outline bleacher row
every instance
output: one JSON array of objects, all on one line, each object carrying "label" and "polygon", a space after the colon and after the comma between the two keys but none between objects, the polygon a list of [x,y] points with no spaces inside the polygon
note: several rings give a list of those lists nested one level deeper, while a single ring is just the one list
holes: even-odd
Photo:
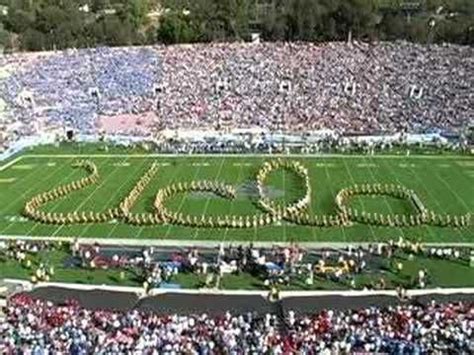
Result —
[{"label": "bleacher row", "polygon": [[210,129],[225,126],[233,128],[264,127],[272,130],[283,129],[295,131],[325,129],[368,133],[406,130],[413,132],[453,131],[461,129],[473,122],[474,48],[452,45],[427,46],[402,42],[388,42],[375,45],[336,43],[322,45],[297,43],[229,44],[203,44],[180,46],[82,49],[34,54],[14,54],[0,58],[0,102],[4,108],[0,115],[4,141],[56,127],[71,127],[82,133],[93,133],[101,129],[99,117],[153,112],[155,128],[187,129],[191,128]]},{"label": "bleacher row", "polygon": [[154,312],[133,310],[127,312],[84,309],[74,299],[60,306],[40,300],[36,300],[25,294],[18,294],[9,299],[0,323],[0,352],[7,354],[25,353],[116,354],[157,353],[170,354],[305,354],[362,353],[395,353],[399,354],[452,353],[470,353],[472,348],[473,303],[417,304],[408,304],[384,307],[371,307],[340,311],[331,309],[305,314],[296,314],[291,310],[286,315],[243,313],[235,310],[218,315],[200,314],[158,314]]}]

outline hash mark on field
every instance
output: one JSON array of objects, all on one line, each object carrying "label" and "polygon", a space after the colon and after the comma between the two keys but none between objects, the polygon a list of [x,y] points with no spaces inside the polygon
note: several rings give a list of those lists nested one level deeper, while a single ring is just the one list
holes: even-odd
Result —
[{"label": "hash mark on field", "polygon": [[58,164],[55,162],[50,162],[46,164],[48,167],[54,167]]},{"label": "hash mark on field", "polygon": [[17,170],[30,170],[34,168],[36,166],[33,164],[24,164],[22,165],[16,165],[12,166],[12,169]]},{"label": "hash mark on field", "polygon": [[314,165],[317,167],[325,167],[323,168],[331,167],[335,167],[335,164],[333,163],[315,163]]},{"label": "hash mark on field", "polygon": [[25,156],[20,156],[16,158],[5,164],[0,167],[0,172],[7,169],[9,167],[15,164],[19,161],[23,159],[24,157]]},{"label": "hash mark on field", "polygon": [[357,167],[366,168],[373,168],[377,167],[377,165],[373,163],[361,163],[357,164]]},{"label": "hash mark on field", "polygon": [[129,167],[130,165],[130,163],[126,161],[124,162],[113,163],[112,166],[119,167]]},{"label": "hash mark on field", "polygon": [[233,163],[233,166],[239,166],[237,167],[247,166],[251,166],[254,164],[250,163]]},{"label": "hash mark on field", "polygon": [[408,169],[416,167],[416,165],[412,163],[410,164],[405,163],[401,163],[400,165],[399,163],[399,167],[403,168],[407,168]]},{"label": "hash mark on field", "polygon": [[474,167],[474,161],[455,161],[457,164],[463,167]]},{"label": "hash mark on field", "polygon": [[11,183],[17,180],[15,179],[17,178],[0,178],[0,183]]},{"label": "hash mark on field", "polygon": [[202,167],[202,166],[206,167],[210,166],[210,164],[206,162],[207,163],[192,163],[191,166],[198,167]]}]

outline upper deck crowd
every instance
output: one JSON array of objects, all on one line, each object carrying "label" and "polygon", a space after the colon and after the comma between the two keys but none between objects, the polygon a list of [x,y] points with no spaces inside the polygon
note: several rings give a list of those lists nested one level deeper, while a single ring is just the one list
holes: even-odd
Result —
[{"label": "upper deck crowd", "polygon": [[[150,134],[161,129],[178,129],[265,128],[271,130],[300,131],[328,129],[344,132],[433,132],[458,130],[470,124],[473,116],[474,52],[472,47],[452,45],[422,45],[403,42],[383,42],[375,45],[335,42],[322,45],[294,43],[230,44],[203,44],[162,47],[97,48],[33,54],[13,54],[0,58],[0,97],[3,108],[0,123],[3,132],[0,143],[4,146],[22,136],[59,128],[70,128],[82,133],[97,133],[102,129],[100,117],[154,113],[146,124]],[[124,134],[137,134],[137,126],[124,127]]]}]

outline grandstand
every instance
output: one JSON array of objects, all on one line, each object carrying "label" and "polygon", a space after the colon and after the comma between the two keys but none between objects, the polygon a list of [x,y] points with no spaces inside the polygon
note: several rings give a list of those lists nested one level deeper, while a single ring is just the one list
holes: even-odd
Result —
[{"label": "grandstand", "polygon": [[[228,313],[221,317],[204,314],[171,316],[150,314],[143,310],[113,311],[91,311],[82,309],[75,303],[59,306],[51,306],[39,300],[35,301],[24,295],[18,295],[12,299],[7,311],[9,322],[2,327],[7,335],[18,329],[26,328],[17,336],[24,342],[29,342],[31,338],[40,340],[37,347],[45,346],[52,351],[80,351],[96,353],[107,352],[117,353],[157,351],[165,353],[184,353],[192,351],[203,353],[248,352],[271,353],[394,352],[448,352],[454,349],[469,352],[471,344],[469,340],[472,331],[469,327],[473,309],[467,303],[389,306],[381,309],[373,307],[353,311],[345,310],[322,312],[314,314],[296,314],[291,309],[280,318],[270,314],[260,315],[249,312],[243,315]],[[14,344],[2,343],[4,350],[15,350]],[[35,323],[35,327],[29,327],[28,321]]]},{"label": "grandstand", "polygon": [[3,57],[1,65],[6,73],[0,80],[0,94],[6,106],[3,126],[15,136],[69,129],[82,133],[96,134],[110,127],[103,123],[107,116],[151,114],[142,119],[125,125],[120,133],[134,134],[141,124],[149,122],[151,132],[167,129],[261,128],[296,132],[327,129],[350,133],[392,133],[402,131],[413,133],[440,132],[448,133],[463,131],[472,123],[473,110],[471,105],[473,80],[472,48],[452,45],[427,46],[397,42],[373,45],[330,43],[320,46],[309,44],[220,44],[164,47],[83,49],[35,54],[16,54]]}]

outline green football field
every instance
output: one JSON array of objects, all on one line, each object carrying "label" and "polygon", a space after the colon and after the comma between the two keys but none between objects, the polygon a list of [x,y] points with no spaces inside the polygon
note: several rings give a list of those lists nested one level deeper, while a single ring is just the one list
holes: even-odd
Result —
[{"label": "green football field", "polygon": [[[358,224],[346,227],[307,227],[283,221],[269,226],[237,229],[231,228],[196,228],[168,225],[138,227],[116,220],[101,224],[51,225],[36,223],[21,216],[25,202],[37,194],[79,179],[87,175],[85,171],[71,166],[77,160],[87,158],[97,165],[100,176],[99,182],[42,207],[44,212],[101,211],[117,206],[154,161],[160,168],[133,208],[134,213],[153,212],[153,202],[158,189],[172,183],[196,180],[214,180],[235,186],[237,196],[231,201],[206,192],[178,194],[166,203],[170,210],[192,215],[254,215],[262,212],[256,204],[255,176],[262,163],[277,158],[266,156],[190,156],[140,155],[133,153],[102,152],[91,150],[86,154],[78,155],[59,149],[34,149],[0,164],[0,235],[100,237],[235,241],[257,241],[354,242],[384,240],[401,236],[420,239],[426,242],[473,242],[473,225],[463,229],[424,226],[403,228],[393,227],[381,227]],[[335,196],[340,189],[356,184],[391,183],[403,185],[414,190],[427,208],[438,213],[459,215],[474,211],[474,158],[466,156],[382,156],[329,155],[318,157],[291,156],[281,158],[300,161],[308,169],[312,191],[311,214],[332,214],[336,212]],[[361,211],[389,214],[410,214],[416,211],[411,202],[383,196],[358,196],[350,202]],[[301,183],[293,174],[280,170],[271,174],[267,186],[268,195],[280,202],[293,201],[304,194]]]}]

